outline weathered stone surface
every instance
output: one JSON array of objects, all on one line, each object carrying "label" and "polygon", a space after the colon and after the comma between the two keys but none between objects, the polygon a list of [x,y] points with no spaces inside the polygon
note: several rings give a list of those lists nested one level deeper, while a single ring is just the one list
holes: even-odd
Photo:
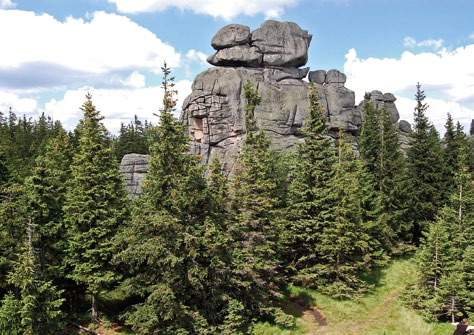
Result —
[{"label": "weathered stone surface", "polygon": [[257,29],[249,34],[250,28],[240,25],[229,25],[221,29],[213,38],[211,44],[218,51],[206,60],[211,64],[217,66],[238,66],[261,67],[284,67],[297,68],[306,64],[308,59],[308,50],[312,36],[306,31],[301,29],[297,24],[290,22],[279,22],[270,20],[265,22]]},{"label": "weathered stone surface", "polygon": [[315,83],[323,85],[326,81],[326,71],[324,70],[318,70],[316,71],[309,71],[309,73],[308,77],[309,81],[313,81]]},{"label": "weathered stone surface", "polygon": [[123,175],[126,183],[126,189],[129,193],[132,199],[138,196],[141,192],[141,182],[145,177],[148,170],[148,164],[149,156],[145,155],[131,153],[124,156],[121,161],[120,167],[120,171]]},{"label": "weathered stone surface", "polygon": [[[390,115],[391,121],[394,123],[398,122],[400,116],[397,108],[395,104],[396,98],[392,93],[386,93],[384,94],[377,90],[375,90],[369,93],[370,99],[373,103],[376,108],[382,108],[384,105]],[[360,112],[362,110],[363,102],[361,102],[358,108]]]},{"label": "weathered stone surface", "polygon": [[411,130],[412,132],[411,126],[409,122],[405,120],[400,120],[396,125],[399,135],[399,142],[402,150],[406,150],[409,146],[410,136]]},{"label": "weathered stone surface", "polygon": [[[211,163],[212,157],[217,157],[227,171],[232,171],[235,157],[240,152],[242,140],[245,135],[243,86],[248,80],[257,88],[261,101],[254,112],[258,128],[264,130],[272,142],[271,147],[279,151],[294,150],[296,144],[304,140],[301,130],[308,115],[308,104],[309,80],[315,83],[320,102],[328,117],[330,133],[334,138],[340,130],[356,137],[360,132],[363,118],[362,111],[362,103],[356,106],[354,92],[344,86],[346,82],[345,74],[335,69],[327,71],[323,70],[311,71],[307,68],[299,68],[307,62],[307,52],[312,36],[293,23],[270,21],[266,21],[261,27],[249,35],[248,27],[237,25],[230,25],[221,29],[212,40],[212,46],[218,51],[207,61],[217,66],[200,73],[195,79],[192,85],[192,92],[185,100],[182,107],[181,121],[188,126],[191,152],[201,155],[203,164]],[[127,188],[133,197],[140,193],[140,181],[144,178],[147,167],[147,155],[126,155],[122,161],[121,170],[124,174],[128,184]],[[373,90],[369,95],[376,108],[386,107],[394,124],[398,127],[402,148],[406,148],[409,142],[410,124],[405,121],[398,122],[399,114],[395,104],[396,99],[393,94]]]},{"label": "weathered stone surface", "polygon": [[218,66],[243,66],[258,67],[262,66],[263,62],[263,56],[259,49],[253,46],[253,47],[247,44],[245,45],[240,45],[234,46],[219,50],[217,53],[208,57],[207,61],[211,64]]},{"label": "weathered stone surface", "polygon": [[307,31],[301,29],[297,24],[290,22],[281,22],[270,20],[263,23],[258,29],[252,32],[251,40],[252,45],[256,46],[264,54],[263,58],[264,66],[298,67],[303,66],[307,63],[308,57],[308,50],[312,37]]},{"label": "weathered stone surface", "polygon": [[[189,126],[193,152],[201,154],[203,158],[203,163],[209,163],[213,155],[217,157],[230,172],[234,163],[233,159],[240,150],[242,139],[245,134],[243,86],[249,79],[257,89],[262,102],[256,108],[255,115],[259,129],[263,129],[272,141],[272,147],[278,150],[290,150],[302,139],[300,130],[307,116],[309,83],[301,78],[308,70],[271,68],[215,67],[203,72],[197,76],[192,86],[192,92],[183,103],[182,121]],[[354,92],[337,83],[333,84],[316,85],[321,103],[329,117],[331,130],[336,132],[340,129],[355,134],[360,130],[361,117],[355,106]]]},{"label": "weathered stone surface", "polygon": [[338,84],[341,86],[343,86],[345,84],[346,80],[346,75],[338,70],[334,69],[327,71],[325,82],[327,84]]},{"label": "weathered stone surface", "polygon": [[249,44],[250,40],[250,27],[238,24],[230,24],[220,29],[212,39],[211,42],[211,46],[216,50],[220,50],[226,48],[232,47],[238,45],[242,45]]}]

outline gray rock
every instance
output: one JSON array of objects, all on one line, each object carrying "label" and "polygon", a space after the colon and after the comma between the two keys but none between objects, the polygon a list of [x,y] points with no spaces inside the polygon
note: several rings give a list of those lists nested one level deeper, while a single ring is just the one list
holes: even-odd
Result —
[{"label": "gray rock", "polygon": [[241,66],[258,67],[262,66],[263,62],[263,56],[259,49],[246,44],[247,45],[239,45],[219,50],[217,53],[208,57],[207,62],[212,65],[219,66]]},{"label": "gray rock", "polygon": [[319,70],[315,71],[310,71],[308,77],[309,81],[312,81],[317,84],[324,84],[326,81],[326,71],[324,70]]},{"label": "gray rock", "polygon": [[[181,119],[188,127],[191,138],[192,152],[201,155],[204,163],[210,163],[212,157],[217,157],[228,171],[232,170],[235,155],[240,152],[243,135],[245,137],[243,86],[247,81],[251,81],[257,89],[262,102],[257,106],[255,113],[258,128],[264,130],[272,141],[272,147],[278,151],[293,150],[296,143],[302,142],[301,129],[308,114],[308,102],[309,82],[301,80],[308,71],[288,68],[244,68],[216,67],[203,72],[197,76],[192,86],[192,92],[183,103]],[[361,117],[355,106],[354,92],[338,84],[317,85],[318,93],[321,103],[329,117],[330,128],[336,132],[340,129],[350,133],[357,133],[361,124]]]},{"label": "gray rock", "polygon": [[404,120],[401,120],[396,124],[399,135],[399,141],[401,149],[404,151],[409,147],[410,137],[410,135],[412,131],[411,125],[408,121]]},{"label": "gray rock", "polygon": [[220,66],[275,67],[282,67],[297,68],[306,64],[308,57],[308,49],[312,36],[307,32],[294,23],[288,22],[266,21],[261,26],[250,34],[248,27],[240,25],[229,25],[221,29],[213,38],[211,44],[217,51],[215,54],[210,56],[207,60],[211,65]]},{"label": "gray rock", "polygon": [[145,177],[148,170],[148,166],[149,156],[145,155],[131,153],[126,155],[122,158],[119,171],[123,174],[126,184],[126,189],[130,195],[131,200],[132,199],[138,196],[142,192],[141,187],[141,183]]},{"label": "gray rock", "polygon": [[237,24],[230,24],[220,29],[212,39],[211,41],[211,45],[215,50],[219,50],[239,45],[249,44],[250,40],[250,29],[248,26]]},{"label": "gray rock", "polygon": [[251,45],[258,47],[263,54],[263,60],[264,66],[297,67],[303,66],[307,63],[308,57],[308,50],[312,37],[306,30],[302,30],[297,24],[290,22],[281,22],[270,20],[263,23],[259,28],[252,32],[251,37]]},{"label": "gray rock", "polygon": [[[400,116],[397,108],[395,104],[396,98],[392,93],[386,93],[384,94],[377,90],[375,90],[369,93],[370,100],[374,105],[378,109],[384,106],[389,113],[392,122],[395,123],[399,120]],[[361,102],[358,107],[359,111],[362,111],[363,102]]]},{"label": "gray rock", "polygon": [[338,70],[334,69],[327,71],[325,82],[327,84],[337,84],[343,87],[346,82],[346,75]]}]

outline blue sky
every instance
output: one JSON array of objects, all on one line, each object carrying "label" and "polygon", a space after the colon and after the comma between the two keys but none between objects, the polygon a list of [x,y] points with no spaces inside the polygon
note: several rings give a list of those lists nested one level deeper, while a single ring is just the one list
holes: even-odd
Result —
[{"label": "blue sky", "polygon": [[355,91],[357,104],[366,91],[377,90],[396,94],[401,119],[412,121],[416,83],[420,82],[427,96],[428,115],[443,136],[447,112],[468,131],[474,114],[474,1],[468,0],[188,0],[0,0],[0,111],[7,113],[10,107],[18,114],[34,117],[43,112],[60,121],[69,130],[73,129],[82,115],[80,111],[86,92],[91,92],[95,104],[104,116],[107,128],[115,133],[122,122],[128,123],[134,116],[154,122],[161,103],[161,67],[165,60],[171,68],[177,84],[180,103],[190,92],[191,84],[196,75],[212,66],[204,60],[214,52],[209,42],[219,29],[230,23],[244,24],[255,30],[267,19],[294,22],[313,35],[307,66],[312,70],[337,68],[348,76],[346,87]]}]

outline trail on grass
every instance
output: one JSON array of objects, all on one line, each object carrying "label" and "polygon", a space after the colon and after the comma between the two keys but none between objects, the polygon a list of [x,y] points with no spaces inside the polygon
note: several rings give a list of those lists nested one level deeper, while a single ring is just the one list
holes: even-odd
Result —
[{"label": "trail on grass", "polygon": [[[319,295],[313,297],[314,301],[312,306],[304,301],[300,302],[297,298],[293,299],[293,304],[299,304],[301,309],[300,318],[307,335],[329,335],[352,334],[356,335],[373,334],[408,334],[405,329],[396,329],[403,328],[405,323],[406,313],[410,313],[410,321],[419,329],[423,329],[424,323],[420,318],[404,307],[400,300],[401,295],[413,273],[413,266],[409,260],[400,260],[393,263],[383,271],[383,275],[372,292],[357,301],[338,301]],[[423,331],[416,334],[428,334]]]}]

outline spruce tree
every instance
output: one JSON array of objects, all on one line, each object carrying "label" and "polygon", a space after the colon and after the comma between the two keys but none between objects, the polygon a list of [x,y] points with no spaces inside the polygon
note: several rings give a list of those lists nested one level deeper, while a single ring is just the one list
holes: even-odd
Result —
[{"label": "spruce tree", "polygon": [[360,156],[364,164],[364,168],[373,186],[373,195],[375,196],[365,209],[373,212],[377,233],[373,235],[382,243],[389,252],[395,252],[399,243],[408,239],[408,235],[410,227],[407,216],[408,202],[408,185],[406,181],[406,163],[400,147],[398,133],[385,106],[377,109],[370,100],[366,99],[363,106],[364,121],[363,121],[361,133],[358,139]]},{"label": "spruce tree", "polygon": [[216,279],[208,277],[209,255],[205,242],[206,235],[213,234],[211,224],[205,224],[209,209],[209,204],[203,168],[198,165],[200,158],[189,154],[188,139],[185,127],[172,114],[176,104],[173,78],[165,63],[162,68],[163,74],[162,86],[164,90],[163,105],[159,115],[160,121],[153,134],[155,142],[151,145],[149,167],[146,178],[143,183],[142,193],[133,206],[131,223],[119,234],[123,249],[116,257],[115,261],[125,269],[126,276],[120,287],[138,296],[139,303],[132,305],[125,315],[125,322],[140,334],[205,334],[213,327],[212,322],[221,308],[221,303],[209,297],[211,281]]},{"label": "spruce tree", "polygon": [[67,191],[63,208],[65,225],[68,232],[67,256],[65,260],[66,266],[70,269],[68,276],[76,282],[79,287],[83,285],[86,289],[86,293],[91,296],[91,316],[92,322],[99,322],[98,308],[100,296],[106,288],[117,280],[117,274],[111,266],[110,262],[115,252],[114,235],[127,218],[127,196],[125,192],[123,176],[119,173],[118,164],[113,158],[109,144],[107,131],[102,122],[103,118],[93,104],[91,95],[87,93],[85,101],[81,108],[83,116],[78,126],[79,130],[78,148],[74,155],[71,167],[71,177],[67,184]]},{"label": "spruce tree", "polygon": [[328,136],[327,118],[319,101],[315,85],[312,81],[308,95],[309,101],[308,117],[302,132],[305,137],[303,142],[297,147],[288,198],[287,227],[286,232],[288,236],[286,258],[286,268],[290,270],[293,282],[308,287],[317,287],[319,282],[318,274],[321,272],[319,264],[319,246],[323,229],[333,224],[335,219],[333,210],[337,205],[337,198],[331,187],[334,182],[335,173],[334,168],[337,162],[335,148],[333,142]]},{"label": "spruce tree", "polygon": [[426,97],[425,93],[421,89],[421,85],[417,83],[417,91],[415,97],[416,101],[416,105],[414,113],[414,128],[411,134],[411,139],[407,151],[408,171],[411,193],[411,198],[409,210],[411,214],[413,222],[412,237],[413,241],[418,244],[423,232],[427,230],[430,222],[434,221],[439,207],[442,207],[446,200],[443,196],[443,188],[445,184],[444,176],[446,167],[443,161],[443,157],[439,135],[436,129],[427,117],[426,113],[428,106],[424,101]]},{"label": "spruce tree", "polygon": [[[245,127],[246,131],[241,151],[237,158],[237,166],[232,179],[232,192],[231,196],[232,214],[231,222],[229,227],[233,241],[232,248],[232,285],[234,289],[230,294],[234,302],[234,306],[243,307],[235,310],[239,313],[231,318],[242,317],[241,323],[248,326],[252,321],[266,316],[275,318],[281,311],[273,305],[282,289],[282,279],[279,267],[278,250],[278,239],[281,230],[277,215],[277,211],[280,207],[278,194],[284,181],[278,172],[279,155],[270,148],[271,141],[263,130],[258,130],[255,115],[255,111],[261,100],[257,89],[248,80],[243,87],[243,93],[246,101],[245,110]],[[234,329],[234,331],[243,331],[243,329]]]},{"label": "spruce tree", "polygon": [[[415,285],[409,294],[413,306],[420,309],[426,314],[436,319],[440,319],[446,316],[453,320],[458,313],[466,315],[474,307],[472,302],[473,294],[472,276],[474,272],[474,268],[469,261],[473,256],[472,239],[472,234],[474,227],[474,218],[472,214],[474,210],[474,189],[472,185],[472,174],[465,164],[460,163],[455,177],[457,189],[452,192],[449,203],[442,208],[435,222],[431,224],[416,256],[419,276]],[[459,162],[465,162],[465,154],[459,157]]]},{"label": "spruce tree", "polygon": [[25,193],[26,213],[36,231],[34,245],[39,251],[39,260],[41,269],[45,276],[58,282],[64,282],[64,274],[61,269],[66,247],[66,232],[63,220],[63,207],[65,200],[67,182],[70,176],[69,167],[71,163],[72,154],[66,133],[62,131],[57,136],[46,140],[44,153],[38,156],[32,169],[32,175],[25,180]]},{"label": "spruce tree", "polygon": [[14,263],[12,269],[8,275],[8,281],[12,289],[1,301],[0,312],[0,334],[36,335],[55,334],[64,327],[64,316],[61,308],[64,300],[61,296],[62,291],[56,289],[52,282],[45,278],[36,259],[35,251],[32,244],[34,229],[30,221],[27,226],[28,236],[28,240],[23,243],[22,251],[18,258]]},{"label": "spruce tree", "polygon": [[323,226],[316,247],[318,262],[317,266],[318,284],[319,289],[335,298],[352,298],[366,291],[370,286],[357,276],[362,272],[369,269],[383,260],[380,244],[378,250],[374,250],[374,244],[368,228],[362,220],[361,193],[358,180],[362,170],[361,161],[357,160],[352,149],[352,144],[347,140],[345,135],[340,130],[337,143],[338,159],[333,168],[335,172],[334,180],[331,186],[332,192],[339,203],[333,208],[334,221]]}]

